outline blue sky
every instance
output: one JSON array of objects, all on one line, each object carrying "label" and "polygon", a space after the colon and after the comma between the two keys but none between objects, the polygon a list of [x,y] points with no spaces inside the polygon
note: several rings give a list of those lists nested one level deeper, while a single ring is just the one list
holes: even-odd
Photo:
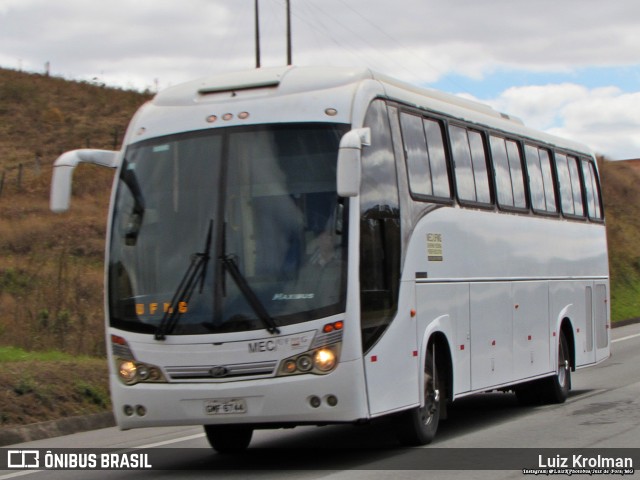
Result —
[{"label": "blue sky", "polygon": [[[636,0],[451,0],[401,0],[372,2],[368,0],[291,0],[294,53],[294,64],[365,66],[412,83],[474,98],[522,118],[527,125],[581,141],[609,159],[640,158],[640,3]],[[205,75],[254,67],[253,0],[35,0],[0,0],[0,67],[42,72],[47,61],[53,75],[129,88],[156,90]],[[263,66],[283,65],[285,58],[285,0],[259,0]]]},{"label": "blue sky", "polygon": [[430,87],[455,93],[463,92],[472,93],[479,98],[495,98],[503,91],[511,87],[521,87],[531,85],[543,85],[569,83],[575,83],[586,86],[591,89],[615,85],[623,92],[629,93],[640,91],[640,64],[637,65],[602,67],[596,66],[578,68],[570,72],[556,72],[502,71],[496,72],[479,79],[475,79],[458,75],[447,75],[436,82],[429,83]]}]

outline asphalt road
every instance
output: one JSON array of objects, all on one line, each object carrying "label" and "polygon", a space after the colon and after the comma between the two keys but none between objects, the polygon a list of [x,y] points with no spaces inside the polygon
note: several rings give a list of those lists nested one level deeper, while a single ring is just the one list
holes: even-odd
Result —
[{"label": "asphalt road", "polygon": [[[612,357],[598,366],[581,370],[572,374],[573,390],[566,404],[534,407],[519,407],[513,394],[492,393],[461,399],[451,407],[449,420],[442,423],[434,443],[424,449],[407,449],[399,448],[385,421],[359,426],[299,427],[291,430],[257,431],[247,454],[229,457],[217,455],[210,450],[200,427],[142,429],[124,432],[110,428],[6,447],[12,449],[44,448],[48,449],[69,448],[165,449],[168,456],[163,463],[169,470],[135,471],[110,470],[94,471],[58,471],[44,470],[0,471],[0,480],[22,477],[26,480],[57,479],[83,479],[222,478],[370,479],[381,478],[473,478],[502,479],[523,477],[522,469],[498,470],[469,470],[469,460],[475,458],[458,449],[486,448],[486,456],[512,455],[514,448],[548,449],[585,448],[606,452],[608,448],[640,448],[640,324],[613,329]],[[427,470],[419,459],[451,454],[460,455],[460,470]],[[265,465],[265,470],[247,471],[247,467],[256,464]],[[201,470],[184,471],[193,465]]]}]

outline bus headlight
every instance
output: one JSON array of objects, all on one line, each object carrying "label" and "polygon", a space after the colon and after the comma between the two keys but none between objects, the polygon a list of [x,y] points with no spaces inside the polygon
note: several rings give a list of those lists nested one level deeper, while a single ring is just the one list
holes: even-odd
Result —
[{"label": "bus headlight", "polygon": [[116,363],[118,378],[126,385],[132,385],[145,382],[148,383],[162,383],[167,382],[159,367],[141,362],[133,360],[116,359]]},{"label": "bus headlight", "polygon": [[328,348],[324,348],[317,351],[314,356],[314,367],[319,370],[323,372],[327,372],[332,370],[336,364],[336,355],[333,350]]},{"label": "bus headlight", "polygon": [[307,373],[322,375],[332,372],[337,366],[341,348],[341,343],[337,343],[332,345],[323,347],[305,352],[295,356],[284,359],[281,363],[278,372],[279,376],[304,374]]},{"label": "bus headlight", "polygon": [[126,383],[129,383],[135,380],[136,373],[137,369],[135,363],[129,360],[125,360],[120,362],[118,368],[118,372],[120,379]]},{"label": "bus headlight", "polygon": [[120,381],[126,385],[130,386],[141,382],[162,383],[166,383],[166,380],[160,368],[156,366],[142,362],[136,360],[134,355],[125,338],[116,335],[111,335],[111,340],[112,350],[115,366],[115,370]]}]

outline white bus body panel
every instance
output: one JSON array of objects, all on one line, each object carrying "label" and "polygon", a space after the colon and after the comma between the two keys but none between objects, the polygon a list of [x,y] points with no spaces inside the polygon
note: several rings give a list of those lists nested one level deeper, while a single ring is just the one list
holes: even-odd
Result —
[{"label": "white bus body panel", "polygon": [[[445,206],[429,213],[420,220],[414,229],[404,264],[402,289],[415,283],[418,338],[426,339],[418,347],[422,355],[426,348],[426,342],[433,331],[440,331],[446,335],[452,355],[454,396],[505,386],[555,373],[560,327],[565,318],[570,321],[575,342],[575,367],[582,367],[606,359],[609,351],[608,266],[604,225],[507,214]],[[428,260],[429,237],[437,233],[443,257]],[[380,353],[390,350],[380,341]],[[378,354],[376,345],[369,356]],[[401,302],[399,322],[403,322]]]}]

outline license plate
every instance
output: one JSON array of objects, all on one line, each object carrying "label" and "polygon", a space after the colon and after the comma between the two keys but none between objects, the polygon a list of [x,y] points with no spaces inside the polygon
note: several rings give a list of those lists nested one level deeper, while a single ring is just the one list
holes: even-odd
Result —
[{"label": "license plate", "polygon": [[243,414],[247,412],[247,408],[245,399],[239,398],[232,399],[214,399],[205,401],[204,406],[205,415],[220,415],[239,414]]}]

